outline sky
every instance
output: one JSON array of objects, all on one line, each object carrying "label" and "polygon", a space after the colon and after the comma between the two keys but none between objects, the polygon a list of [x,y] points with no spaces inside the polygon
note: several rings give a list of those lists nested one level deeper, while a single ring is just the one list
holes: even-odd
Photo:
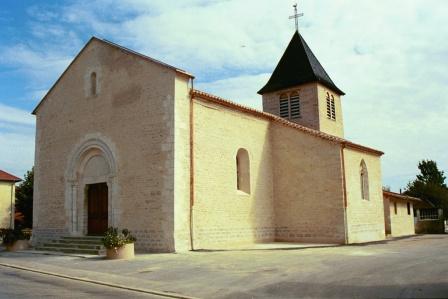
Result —
[{"label": "sky", "polygon": [[[195,87],[242,104],[262,110],[261,98],[256,92],[265,84],[280,58],[294,32],[294,21],[287,18],[293,13],[293,0],[229,0],[225,1],[187,0],[183,1],[149,0],[28,1],[2,0],[0,4],[0,168],[21,177],[33,166],[34,157],[35,119],[30,113],[91,36],[106,39],[195,74]],[[342,100],[346,139],[384,151],[382,162],[383,183],[396,192],[416,176],[418,162],[423,159],[433,159],[448,174],[448,0],[394,0],[382,1],[360,0],[301,0],[298,9],[305,14],[299,21],[300,32],[337,86],[346,93]]]}]

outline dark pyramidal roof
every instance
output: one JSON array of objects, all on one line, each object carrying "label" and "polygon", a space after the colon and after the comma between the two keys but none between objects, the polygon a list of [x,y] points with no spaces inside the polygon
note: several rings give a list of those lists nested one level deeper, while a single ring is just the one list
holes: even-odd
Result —
[{"label": "dark pyramidal roof", "polygon": [[296,31],[284,53],[266,85],[257,93],[262,94],[312,82],[318,82],[332,90],[340,95],[346,94],[336,86],[313,53],[301,35]]}]

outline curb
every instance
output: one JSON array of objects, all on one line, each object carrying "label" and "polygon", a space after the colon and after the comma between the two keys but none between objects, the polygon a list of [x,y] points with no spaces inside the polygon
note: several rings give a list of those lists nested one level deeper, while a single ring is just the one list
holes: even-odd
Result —
[{"label": "curb", "polygon": [[115,288],[120,289],[142,293],[161,296],[162,297],[181,299],[198,299],[197,297],[193,297],[179,294],[175,293],[153,290],[149,289],[143,289],[125,286],[123,285],[115,284],[84,278],[55,273],[53,272],[44,271],[26,267],[3,263],[0,263],[0,266],[31,272],[52,276],[71,280],[83,282]]}]

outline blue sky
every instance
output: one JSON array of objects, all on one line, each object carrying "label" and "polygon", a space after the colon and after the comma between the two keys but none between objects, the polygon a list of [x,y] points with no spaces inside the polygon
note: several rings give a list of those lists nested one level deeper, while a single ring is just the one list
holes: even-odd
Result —
[{"label": "blue sky", "polygon": [[[196,76],[196,87],[243,104],[261,109],[261,98],[255,93],[267,80],[293,34],[294,22],[289,19],[294,1],[254,0],[234,0],[220,1],[192,0],[178,1],[152,0],[28,1],[2,0],[0,6],[0,167],[21,177],[34,163],[34,118],[30,113],[68,64],[92,35],[107,39],[186,70]],[[343,98],[343,108],[346,139],[383,150],[386,154],[382,159],[384,184],[397,191],[416,175],[418,160],[433,159],[448,173],[448,75],[446,68],[448,61],[448,2],[444,0],[395,0],[385,1],[355,0],[304,0],[299,2],[299,10],[306,15],[299,21],[302,34],[335,83],[348,94]]]}]

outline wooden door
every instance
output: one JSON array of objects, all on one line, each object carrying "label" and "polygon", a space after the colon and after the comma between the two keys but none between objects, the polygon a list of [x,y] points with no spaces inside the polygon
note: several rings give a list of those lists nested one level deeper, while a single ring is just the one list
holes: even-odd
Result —
[{"label": "wooden door", "polygon": [[88,185],[87,197],[88,203],[88,235],[101,235],[107,230],[108,226],[108,188],[106,183],[100,183],[96,184],[92,184]]}]

